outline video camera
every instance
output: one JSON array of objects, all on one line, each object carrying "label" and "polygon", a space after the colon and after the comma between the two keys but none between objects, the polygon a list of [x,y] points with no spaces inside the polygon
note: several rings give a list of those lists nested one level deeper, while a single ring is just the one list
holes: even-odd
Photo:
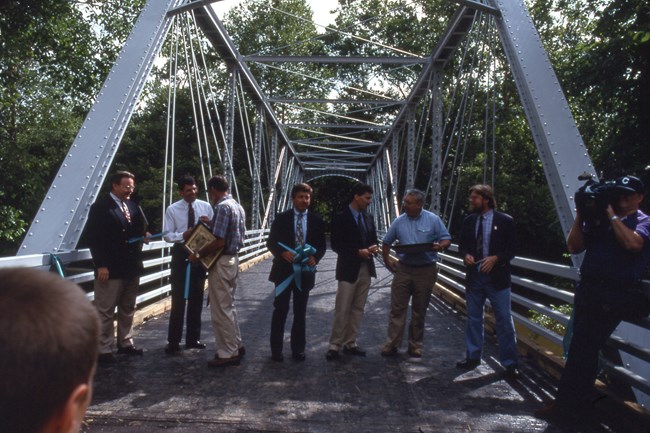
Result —
[{"label": "video camera", "polygon": [[576,207],[589,229],[606,228],[610,222],[606,210],[608,205],[614,206],[618,201],[621,192],[616,186],[616,181],[612,180],[606,181],[598,181],[593,179],[593,175],[584,172],[582,175],[578,176],[578,180],[586,180],[585,184],[575,193],[575,199]]}]

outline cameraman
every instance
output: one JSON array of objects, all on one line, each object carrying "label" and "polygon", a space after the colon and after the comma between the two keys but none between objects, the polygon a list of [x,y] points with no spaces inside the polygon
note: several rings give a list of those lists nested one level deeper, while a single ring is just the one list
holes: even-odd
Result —
[{"label": "cameraman", "polygon": [[560,381],[555,402],[537,411],[535,415],[546,416],[555,415],[567,420],[569,414],[577,421],[587,415],[593,400],[593,387],[598,371],[598,353],[622,320],[634,320],[648,315],[650,301],[645,297],[640,289],[640,282],[650,261],[650,217],[639,210],[644,195],[644,184],[635,176],[625,176],[615,180],[615,197],[605,210],[610,222],[604,230],[594,230],[585,223],[585,216],[578,212],[567,239],[568,251],[572,254],[585,252],[574,300],[575,311],[573,334],[567,361]]}]

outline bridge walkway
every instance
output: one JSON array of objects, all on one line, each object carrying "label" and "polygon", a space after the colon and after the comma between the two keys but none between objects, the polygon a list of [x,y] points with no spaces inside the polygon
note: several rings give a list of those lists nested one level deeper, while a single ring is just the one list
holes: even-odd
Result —
[{"label": "bridge walkway", "polygon": [[[146,350],[142,358],[122,358],[114,365],[99,368],[96,375],[94,394],[82,431],[144,433],[163,430],[172,433],[201,432],[331,432],[351,433],[372,432],[539,432],[552,433],[564,430],[532,417],[532,413],[552,391],[556,381],[522,359],[522,378],[505,381],[497,359],[494,338],[488,338],[482,364],[475,371],[462,373],[454,365],[464,354],[463,330],[465,317],[434,297],[426,322],[424,357],[412,360],[402,351],[396,359],[382,358],[380,352],[385,337],[390,296],[390,272],[378,265],[378,278],[373,280],[358,344],[368,352],[366,358],[345,356],[339,361],[329,362],[325,359],[336,289],[334,274],[336,255],[329,250],[319,267],[317,282],[309,300],[306,361],[298,364],[291,359],[287,340],[284,363],[270,360],[269,335],[273,297],[271,284],[267,280],[271,260],[265,260],[240,274],[237,305],[241,329],[247,352],[240,366],[216,370],[206,368],[206,362],[216,353],[208,309],[203,312],[203,341],[209,345],[205,350],[186,350],[176,357],[164,354],[169,313],[152,318],[136,328],[136,342]],[[634,425],[605,399],[593,423],[584,432],[644,432],[641,427]]]}]

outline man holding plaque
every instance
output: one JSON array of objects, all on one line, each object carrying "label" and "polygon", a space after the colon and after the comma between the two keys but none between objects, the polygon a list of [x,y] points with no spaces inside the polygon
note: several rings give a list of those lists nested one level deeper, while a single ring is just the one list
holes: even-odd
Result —
[{"label": "man holding plaque", "polygon": [[[408,332],[408,355],[417,359],[422,356],[425,316],[429,303],[433,286],[437,277],[437,255],[451,244],[451,236],[440,218],[433,213],[423,209],[425,195],[421,190],[411,189],[406,192],[402,203],[404,212],[393,221],[383,239],[382,252],[385,265],[394,275],[391,287],[391,305],[386,342],[381,352],[382,356],[388,357],[397,356],[398,350],[402,343],[409,301],[411,299],[411,319]],[[399,247],[395,247],[399,261],[395,262],[389,256],[392,245],[397,240]]]},{"label": "man holding plaque", "polygon": [[238,365],[245,351],[242,341],[235,305],[235,296],[239,266],[238,251],[243,246],[246,216],[243,208],[229,193],[229,182],[223,175],[215,175],[208,181],[208,191],[211,202],[215,203],[212,231],[215,240],[201,247],[188,257],[192,263],[196,263],[204,256],[208,256],[220,251],[218,258],[208,271],[208,289],[211,312],[211,317],[217,349],[217,353],[213,360],[208,361],[208,366],[217,368]]},{"label": "man holding plaque", "polygon": [[278,362],[283,362],[283,351],[284,329],[289,309],[290,300],[293,293],[293,323],[291,333],[291,342],[292,358],[299,362],[306,360],[305,352],[306,340],[305,331],[306,311],[310,290],[314,287],[316,266],[325,253],[326,245],[324,222],[318,215],[308,210],[311,202],[312,189],[307,183],[300,183],[293,186],[291,193],[293,208],[277,215],[273,222],[267,242],[267,246],[274,256],[273,263],[269,278],[275,285],[274,309],[272,319],[270,340],[272,359]]},{"label": "man holding plaque", "polygon": [[170,280],[171,284],[171,308],[168,332],[168,345],[164,353],[173,354],[180,352],[180,343],[182,336],[186,304],[187,307],[185,348],[189,349],[193,348],[202,349],[207,346],[200,341],[201,325],[201,318],[206,272],[199,263],[191,263],[187,260],[189,254],[182,245],[190,237],[192,230],[199,221],[209,224],[213,217],[213,208],[208,202],[197,199],[197,186],[195,180],[192,176],[186,175],[179,179],[177,183],[181,199],[170,205],[166,210],[164,225],[165,240],[174,244],[171,250]]}]

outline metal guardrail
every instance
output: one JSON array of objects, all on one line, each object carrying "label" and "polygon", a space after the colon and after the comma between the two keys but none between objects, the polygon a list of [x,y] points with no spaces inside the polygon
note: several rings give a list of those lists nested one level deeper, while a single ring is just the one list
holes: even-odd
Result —
[{"label": "metal guardrail", "polygon": [[[65,278],[85,288],[89,299],[94,301],[94,294],[91,283],[94,279],[94,272],[92,268],[90,250],[86,249],[62,251],[55,255],[49,254],[37,254],[22,256],[0,258],[0,268],[15,267],[31,267],[46,270],[54,267],[53,261],[55,257],[67,269],[64,273]],[[165,279],[170,275],[169,264],[171,260],[170,249],[173,245],[164,241],[158,241],[143,245],[145,274],[140,277],[140,293],[135,300],[138,308],[160,299],[168,295],[171,289],[170,283]],[[263,230],[250,230],[245,233],[244,245],[239,254],[241,264],[267,253],[266,240],[268,236],[269,229]]]},{"label": "metal guardrail", "polygon": [[[552,309],[550,305],[573,304],[573,293],[556,287],[516,275],[517,270],[532,271],[544,275],[559,278],[566,283],[575,283],[579,278],[578,270],[572,266],[550,263],[526,258],[516,257],[511,263],[513,267],[512,286],[512,299],[513,307],[518,306],[529,311],[534,311],[549,317],[566,326],[569,321],[569,316]],[[451,245],[445,254],[440,254],[442,261],[439,265],[439,283],[456,292],[464,294],[465,290],[464,282],[465,274],[462,258],[450,253],[458,253],[458,245]],[[610,376],[650,396],[650,383],[649,378],[642,377],[626,368],[601,357],[601,364]],[[529,316],[513,311],[513,320],[533,333],[561,346],[564,337],[532,321]],[[646,362],[650,363],[650,349],[637,345],[617,336],[612,336],[607,345]],[[546,303],[521,295],[522,288],[537,293],[536,298],[549,300]],[[650,331],[650,317],[634,322],[635,325]],[[650,289],[650,281],[643,281],[644,285]]]},{"label": "metal guardrail", "polygon": [[[532,310],[549,317],[564,325],[568,323],[569,317],[551,308],[551,303],[573,304],[573,293],[526,277],[513,275],[512,303],[528,311]],[[162,240],[144,245],[143,250],[145,256],[144,265],[146,272],[140,279],[141,292],[136,301],[139,308],[170,294],[170,285],[166,279],[169,275],[169,248],[173,245]],[[56,256],[58,260],[71,271],[66,273],[66,278],[86,288],[90,299],[94,299],[94,293],[89,289],[94,278],[89,249],[59,252]],[[441,254],[439,282],[456,292],[465,295],[464,281],[465,273],[462,259],[453,253],[458,253],[458,245],[452,245],[445,254]],[[570,266],[545,262],[526,258],[516,257],[512,262],[513,268],[558,278],[569,283],[575,283],[579,278],[577,269]],[[239,254],[241,264],[267,253],[266,242],[269,229],[246,231],[244,246]],[[645,393],[650,395],[650,381],[621,366],[604,359],[602,365],[611,376]],[[49,269],[52,265],[52,254],[35,254],[33,255],[0,258],[0,268],[13,267],[30,267]],[[534,322],[526,315],[513,311],[513,318],[518,324],[558,345],[562,344],[562,336]],[[609,340],[609,345],[639,359],[650,362],[650,349],[629,342],[619,337],[614,336]],[[521,289],[532,291],[549,302],[544,303],[522,295]],[[633,323],[650,331],[650,318]],[[649,281],[643,283],[650,287]]]}]

